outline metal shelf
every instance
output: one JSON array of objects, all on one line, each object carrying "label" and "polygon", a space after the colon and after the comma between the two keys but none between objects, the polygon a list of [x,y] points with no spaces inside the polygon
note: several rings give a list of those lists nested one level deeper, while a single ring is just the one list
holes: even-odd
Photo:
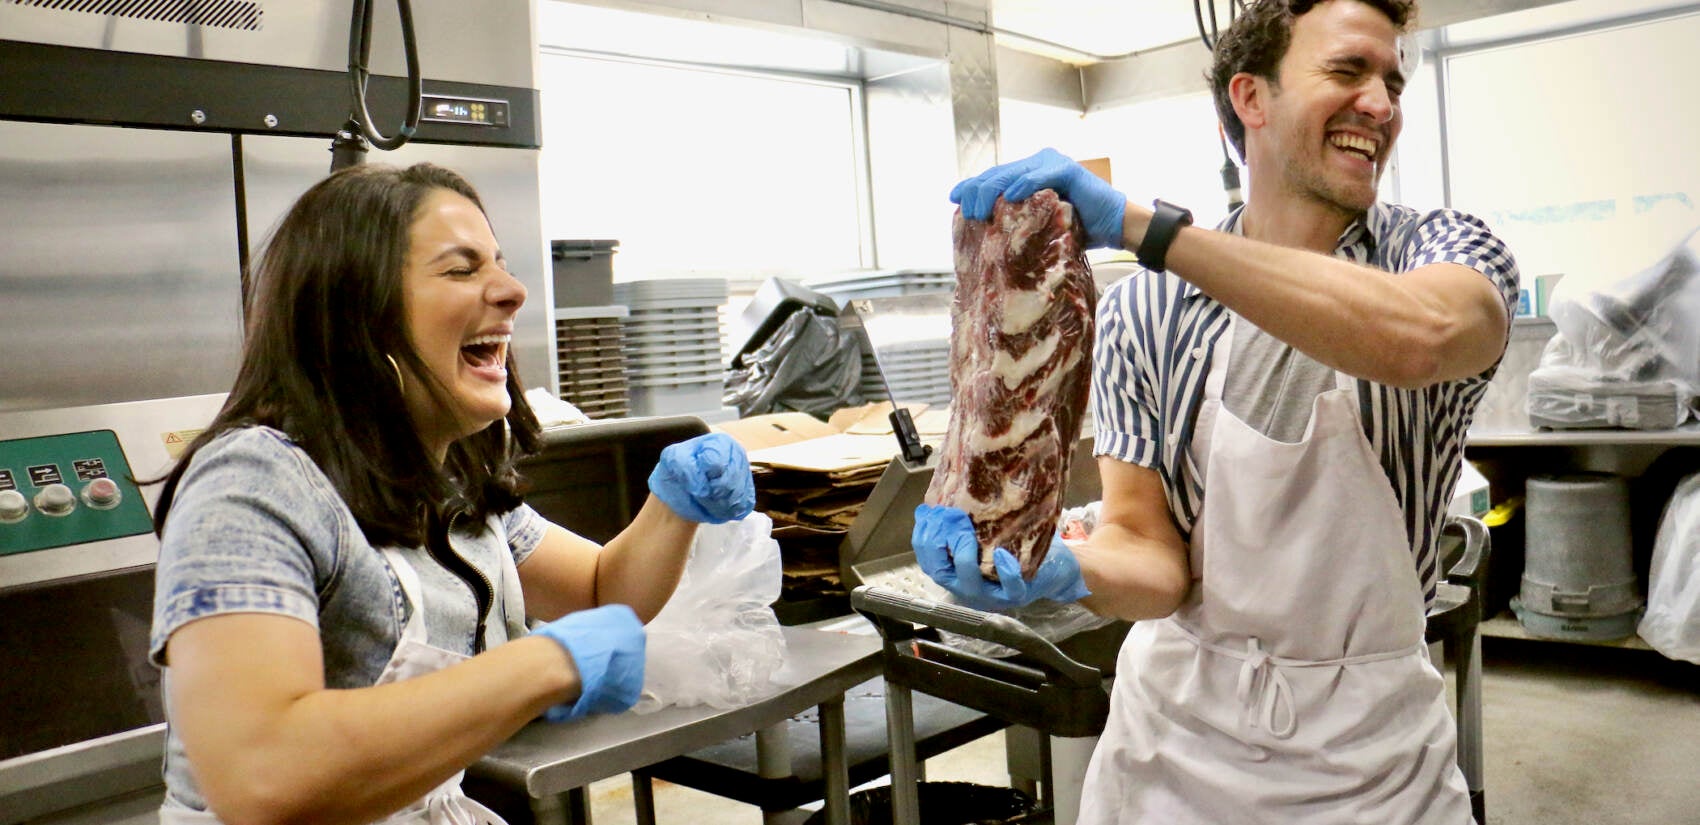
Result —
[{"label": "metal shelf", "polygon": [[1616,445],[1633,446],[1647,445],[1668,446],[1700,445],[1700,424],[1691,423],[1678,428],[1663,430],[1564,430],[1467,434],[1466,446],[1472,447],[1612,446]]},{"label": "metal shelf", "polygon": [[1602,641],[1595,641],[1575,639],[1557,639],[1533,636],[1527,632],[1513,614],[1503,613],[1482,621],[1479,626],[1481,634],[1486,637],[1509,638],[1548,643],[1554,642],[1650,651],[1656,651],[1636,634],[1623,639]]}]

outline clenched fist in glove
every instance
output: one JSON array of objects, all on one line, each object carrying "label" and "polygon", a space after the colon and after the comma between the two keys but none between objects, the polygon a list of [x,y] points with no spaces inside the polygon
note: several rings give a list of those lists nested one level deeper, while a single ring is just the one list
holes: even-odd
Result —
[{"label": "clenched fist in glove", "polygon": [[650,491],[682,518],[699,523],[718,524],[742,518],[752,511],[754,503],[754,483],[748,459],[743,447],[724,433],[709,433],[665,448],[648,481]]}]

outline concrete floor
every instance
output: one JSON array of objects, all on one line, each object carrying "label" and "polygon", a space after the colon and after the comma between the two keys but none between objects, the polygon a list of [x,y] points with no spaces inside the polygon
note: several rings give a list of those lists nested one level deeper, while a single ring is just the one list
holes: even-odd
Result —
[{"label": "concrete floor", "polygon": [[[1486,797],[1489,825],[1614,825],[1618,823],[1700,823],[1700,666],[1674,663],[1651,651],[1497,638],[1485,639],[1483,690],[1486,762]],[[752,806],[658,781],[654,792],[660,825],[760,825],[760,811]],[[1002,734],[994,734],[927,762],[927,779],[1008,785]],[[625,825],[634,821],[629,778],[621,776],[591,786],[593,818],[596,825]]]}]

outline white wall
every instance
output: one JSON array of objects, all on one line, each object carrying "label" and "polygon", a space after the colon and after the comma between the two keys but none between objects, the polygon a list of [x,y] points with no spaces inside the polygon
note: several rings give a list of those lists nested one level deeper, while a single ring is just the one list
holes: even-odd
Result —
[{"label": "white wall", "polygon": [[1510,243],[1526,279],[1539,274],[1564,273],[1556,293],[1559,298],[1602,287],[1654,262],[1700,221],[1700,159],[1695,150],[1700,124],[1700,16],[1690,16],[1449,57],[1448,121],[1453,205],[1482,216]]},{"label": "white wall", "polygon": [[1003,160],[1018,159],[1048,146],[1077,159],[1109,157],[1113,184],[1135,201],[1148,202],[1157,197],[1191,208],[1199,225],[1212,226],[1226,216],[1228,208],[1220,177],[1223,156],[1217,137],[1217,118],[1209,94],[1193,94],[1082,114],[1055,107],[1006,100],[1000,102]]}]

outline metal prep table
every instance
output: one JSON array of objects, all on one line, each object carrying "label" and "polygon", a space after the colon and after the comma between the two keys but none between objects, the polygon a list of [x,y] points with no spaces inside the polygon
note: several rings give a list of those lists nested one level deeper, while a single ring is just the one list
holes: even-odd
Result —
[{"label": "metal prep table", "polygon": [[[568,723],[533,722],[468,769],[468,777],[525,793],[539,822],[560,820],[565,796],[576,796],[568,815],[585,817],[589,807],[582,789],[590,783],[783,723],[792,716],[818,705],[827,819],[828,825],[849,825],[849,790],[845,746],[843,694],[855,686],[883,674],[879,637],[784,626],[786,663],[774,677],[775,687],[772,696],[742,707],[724,711],[705,706],[664,708],[652,713],[591,717]],[[653,800],[644,784],[635,783],[634,798],[639,823],[654,823]]]}]

